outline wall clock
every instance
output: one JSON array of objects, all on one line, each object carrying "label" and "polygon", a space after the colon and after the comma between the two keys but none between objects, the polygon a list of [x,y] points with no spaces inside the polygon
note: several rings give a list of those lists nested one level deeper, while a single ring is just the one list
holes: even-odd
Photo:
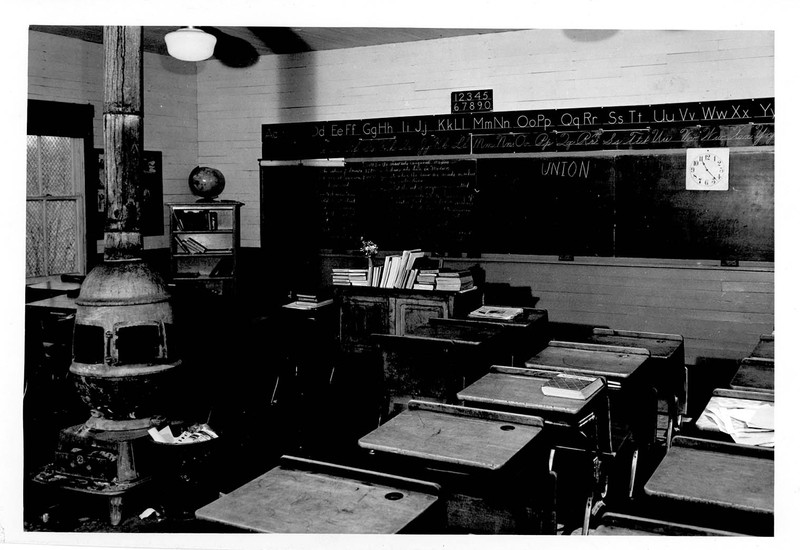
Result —
[{"label": "wall clock", "polygon": [[686,190],[728,190],[729,178],[729,148],[689,148],[686,152]]}]

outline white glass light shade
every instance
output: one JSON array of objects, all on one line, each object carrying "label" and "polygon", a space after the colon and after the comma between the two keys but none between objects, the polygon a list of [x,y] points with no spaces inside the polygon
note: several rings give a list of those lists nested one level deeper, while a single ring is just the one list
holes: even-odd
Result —
[{"label": "white glass light shade", "polygon": [[210,58],[213,54],[216,41],[216,37],[199,29],[188,27],[176,30],[165,35],[165,40],[169,54],[177,59],[185,61],[200,61]]}]

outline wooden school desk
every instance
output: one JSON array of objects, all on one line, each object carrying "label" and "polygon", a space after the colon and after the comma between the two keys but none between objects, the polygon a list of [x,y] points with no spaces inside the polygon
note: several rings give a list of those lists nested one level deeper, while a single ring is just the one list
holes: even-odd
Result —
[{"label": "wooden school desk", "polygon": [[472,325],[492,327],[502,327],[508,330],[508,343],[510,356],[508,362],[503,361],[503,364],[510,364],[514,366],[524,366],[524,361],[537,351],[546,345],[548,330],[548,314],[547,310],[525,307],[520,315],[512,320],[505,320],[486,318],[477,319],[471,318],[431,318],[430,325]]},{"label": "wooden school desk", "polygon": [[665,507],[671,515],[691,519],[686,523],[697,524],[743,533],[767,535],[771,534],[774,511],[774,454],[773,450],[678,436],[662,461],[644,487],[645,494]]},{"label": "wooden school desk", "polygon": [[402,410],[409,399],[420,399],[452,403],[457,400],[456,393],[488,371],[489,366],[507,354],[508,332],[503,326],[448,324],[431,324],[414,329],[413,334],[398,335],[374,334],[373,338],[378,345],[382,356],[384,403],[382,414],[383,418]]},{"label": "wooden school desk", "polygon": [[226,495],[196,511],[197,518],[245,530],[266,533],[393,534],[410,530],[437,503],[439,487],[432,483],[300,458],[283,456],[279,466]]},{"label": "wooden school desk", "polygon": [[685,361],[684,338],[680,335],[649,332],[617,330],[595,327],[589,339],[591,343],[629,347],[643,348],[649,350],[652,375],[660,400],[664,404],[663,408],[666,412],[667,420],[664,436],[665,444],[669,446],[674,430],[681,424],[681,417],[687,414],[688,377]]},{"label": "wooden school desk", "polygon": [[750,357],[742,360],[739,365],[738,369],[730,383],[731,389],[747,390],[771,393],[774,393],[774,362],[770,359]]},{"label": "wooden school desk", "polygon": [[550,479],[543,447],[537,447],[536,443],[542,431],[543,421],[537,417],[411,400],[405,410],[359,440],[359,446],[374,452],[388,468],[414,471],[414,477],[430,477],[441,484],[447,508],[448,530],[452,532],[539,532],[542,528],[539,521],[554,533],[555,525],[552,508],[554,488],[542,481]]},{"label": "wooden school desk", "polygon": [[639,452],[654,442],[657,410],[656,396],[652,381],[643,367],[649,358],[649,351],[641,348],[555,341],[551,341],[548,346],[526,361],[526,367],[541,370],[596,376],[605,378],[609,389],[611,434],[612,440],[609,446],[612,450],[611,457],[615,457],[625,442],[632,438],[633,447],[628,482],[628,497],[633,495]]},{"label": "wooden school desk", "polygon": [[[608,400],[605,387],[586,399],[571,399],[546,395],[541,391],[542,385],[555,373],[531,369],[501,366],[492,366],[487,374],[458,393],[458,398],[468,406],[539,416],[543,419],[545,430],[553,430],[553,435],[549,439],[552,445],[550,452],[549,467],[553,471],[556,446],[563,448],[576,448],[586,452],[585,471],[572,471],[564,473],[586,488],[583,522],[583,534],[587,534],[593,501],[596,492],[602,492],[599,464],[601,451],[611,452],[609,446],[610,434],[600,432],[608,429]],[[559,484],[562,479],[559,471]]]}]

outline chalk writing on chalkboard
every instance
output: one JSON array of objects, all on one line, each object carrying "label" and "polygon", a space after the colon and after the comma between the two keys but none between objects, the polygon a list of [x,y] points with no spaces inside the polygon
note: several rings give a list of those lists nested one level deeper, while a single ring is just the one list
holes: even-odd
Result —
[{"label": "chalk writing on chalkboard", "polygon": [[689,147],[739,147],[774,145],[775,104],[773,98],[749,99],[668,104],[485,113],[461,113],[441,115],[283,124],[262,125],[262,158],[267,159],[294,159],[301,158],[399,156],[536,152],[545,153],[575,151],[614,150]]}]

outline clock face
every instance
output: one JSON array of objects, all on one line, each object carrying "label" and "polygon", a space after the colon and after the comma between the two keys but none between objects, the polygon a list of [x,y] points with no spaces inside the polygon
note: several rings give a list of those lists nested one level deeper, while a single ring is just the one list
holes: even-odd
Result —
[{"label": "clock face", "polygon": [[728,174],[729,148],[693,148],[687,149],[686,172],[686,190],[728,190]]}]

